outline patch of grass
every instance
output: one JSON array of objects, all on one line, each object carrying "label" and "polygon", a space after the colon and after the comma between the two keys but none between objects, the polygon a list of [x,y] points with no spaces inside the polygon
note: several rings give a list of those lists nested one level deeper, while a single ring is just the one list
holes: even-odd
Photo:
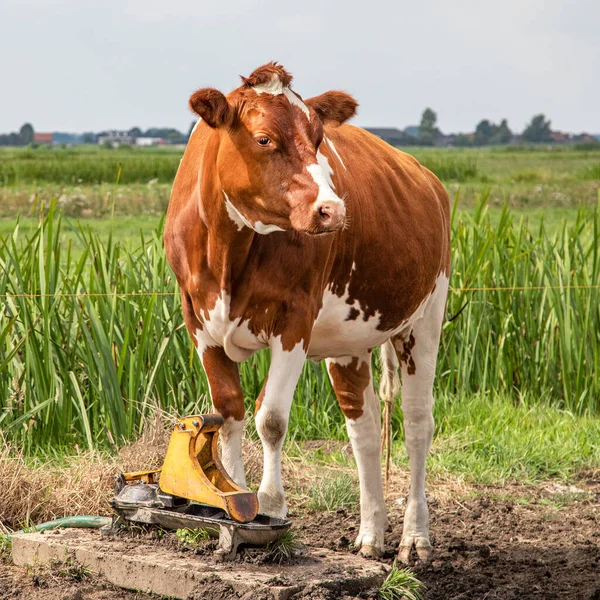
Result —
[{"label": "patch of grass", "polygon": [[477,159],[471,156],[453,155],[444,155],[438,153],[434,154],[426,154],[418,156],[421,164],[430,170],[440,179],[446,181],[454,181],[463,182],[477,177],[478,172],[477,163]]},{"label": "patch of grass", "polygon": [[391,571],[379,589],[377,597],[380,600],[423,600],[422,592],[425,588],[424,584],[418,580],[412,571],[407,568],[399,568],[396,562],[394,562]]},{"label": "patch of grass", "polygon": [[288,529],[280,538],[268,544],[265,549],[269,560],[278,564],[281,564],[290,560],[302,547],[302,543],[297,539],[293,529]]},{"label": "patch of grass", "polygon": [[[534,483],[549,479],[565,481],[575,478],[583,470],[593,468],[600,463],[600,420],[594,416],[578,416],[570,412],[523,397],[519,403],[508,396],[481,394],[470,396],[438,396],[434,410],[436,433],[428,462],[429,472],[460,474],[469,482],[481,484],[497,484],[517,480],[521,483]],[[394,451],[396,464],[408,465],[408,460],[404,448],[397,445]]]},{"label": "patch of grass", "polygon": [[62,561],[56,560],[52,560],[50,563],[50,567],[53,573],[54,574],[65,579],[71,580],[75,582],[83,582],[91,573],[89,568],[79,563],[73,558],[68,558]]},{"label": "patch of grass", "polygon": [[200,528],[181,528],[176,530],[176,536],[181,543],[191,546],[200,546],[210,539],[210,534],[206,529]]},{"label": "patch of grass", "polygon": [[5,564],[11,562],[12,538],[9,536],[11,535],[0,533],[0,564]]},{"label": "patch of grass", "polygon": [[582,171],[581,176],[583,179],[594,180],[600,180],[600,163],[598,164],[589,166]]},{"label": "patch of grass", "polygon": [[359,501],[359,489],[356,480],[347,474],[341,474],[326,478],[314,483],[310,490],[310,499],[308,503],[308,509],[315,512],[322,511],[332,512],[340,508],[357,508]]}]

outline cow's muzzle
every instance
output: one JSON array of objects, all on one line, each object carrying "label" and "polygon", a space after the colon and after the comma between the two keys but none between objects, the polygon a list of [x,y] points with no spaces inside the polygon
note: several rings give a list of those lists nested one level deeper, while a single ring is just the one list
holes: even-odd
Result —
[{"label": "cow's muzzle", "polygon": [[337,231],[344,227],[346,216],[346,208],[344,202],[338,198],[316,200],[313,206],[313,214],[311,231],[309,233],[317,234],[326,233]]}]

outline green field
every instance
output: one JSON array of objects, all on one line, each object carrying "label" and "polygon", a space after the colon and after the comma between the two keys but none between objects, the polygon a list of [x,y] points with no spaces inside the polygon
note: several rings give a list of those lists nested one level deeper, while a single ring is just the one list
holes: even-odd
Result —
[{"label": "green field", "polygon": [[[167,207],[171,183],[183,152],[182,148],[106,149],[92,146],[77,148],[56,148],[48,147],[17,149],[0,148],[0,218],[11,218],[19,212],[22,216],[32,216],[36,199],[47,206],[53,198],[58,200],[64,213],[76,217],[101,217],[110,214],[113,209],[117,215],[160,215]],[[600,151],[571,149],[567,147],[548,150],[541,148],[517,149],[500,147],[475,149],[435,149],[413,148],[407,150],[438,175],[452,196],[460,191],[462,207],[473,207],[484,187],[490,190],[489,206],[499,207],[505,204],[517,209],[565,208],[597,203],[600,177]]]},{"label": "green field", "polygon": [[[0,192],[0,291],[4,306],[0,320],[0,426],[3,436],[32,455],[75,451],[80,448],[109,450],[138,435],[146,417],[158,408],[172,415],[208,410],[206,381],[183,323],[175,283],[162,251],[161,226],[169,191],[168,180],[179,162],[180,151],[115,151],[92,149],[43,149],[0,152],[5,176]],[[435,471],[470,472],[479,482],[515,477],[567,476],[600,463],[600,377],[600,281],[598,196],[600,153],[575,151],[439,150],[414,149],[413,153],[438,173],[457,202],[453,218],[453,270],[447,315],[459,317],[446,323],[438,367],[436,416],[437,435],[432,462]],[[345,438],[344,424],[322,364],[307,363],[297,390],[290,423],[290,439]],[[263,352],[240,368],[249,415],[268,369],[268,355]],[[394,415],[396,439],[402,440],[402,415],[398,407]],[[109,179],[118,160],[122,167],[119,183]],[[397,449],[396,461],[406,461],[402,450]],[[80,194],[76,210],[70,194]],[[71,182],[79,171],[81,183]]]}]

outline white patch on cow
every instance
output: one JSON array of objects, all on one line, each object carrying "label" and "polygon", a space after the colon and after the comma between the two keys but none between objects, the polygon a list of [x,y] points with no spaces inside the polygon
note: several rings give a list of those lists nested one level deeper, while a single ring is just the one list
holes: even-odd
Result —
[{"label": "white patch on cow", "polygon": [[274,232],[281,231],[285,231],[281,227],[271,224],[264,224],[260,221],[256,221],[252,227],[256,232],[262,235],[266,235]]},{"label": "white patch on cow", "polygon": [[[309,165],[309,171],[319,186],[320,185],[319,180],[322,184],[324,178],[326,185],[330,190],[332,194],[335,187],[332,179],[333,169],[329,164],[327,157],[317,150],[316,156],[317,160],[317,165]],[[320,167],[321,173],[317,167]],[[319,181],[316,181],[318,177]]]},{"label": "white patch on cow", "polygon": [[[325,290],[322,301],[322,306],[313,327],[308,355],[313,360],[320,360],[327,357],[338,357],[351,355],[379,345],[389,337],[389,333],[383,332],[377,329],[381,315],[377,312],[365,321],[363,312],[357,299],[349,303],[349,281],[341,297],[333,293],[330,286]],[[359,313],[357,318],[352,320],[346,320],[353,308]]]},{"label": "white patch on cow", "polygon": [[290,103],[300,108],[309,120],[310,118],[310,113],[308,108],[302,100],[289,88],[284,88],[283,93]]},{"label": "white patch on cow", "polygon": [[196,332],[199,353],[201,347],[216,346],[221,346],[229,358],[237,363],[248,359],[258,350],[267,347],[268,343],[266,335],[262,331],[258,336],[253,334],[248,327],[248,322],[239,317],[230,319],[230,295],[225,292],[221,291],[213,308],[205,312],[203,318],[203,329]]},{"label": "white patch on cow", "polygon": [[332,140],[324,136],[324,138],[323,138],[331,148],[339,161],[345,170],[347,170],[346,166],[345,165],[333,143]]},{"label": "white patch on cow", "polygon": [[191,136],[196,130],[202,120],[202,118],[200,117],[194,126],[190,135],[191,138]]},{"label": "white patch on cow", "polygon": [[333,171],[328,162],[327,158],[318,150],[316,155],[318,163],[312,164],[307,166],[307,170],[317,185],[318,187],[318,195],[315,204],[325,202],[333,206],[339,206],[340,209],[345,207],[343,200],[338,197],[334,191],[334,186],[331,177]]},{"label": "white patch on cow", "polygon": [[236,484],[241,487],[247,489],[242,453],[242,443],[244,427],[244,421],[237,421],[232,417],[226,418],[223,425],[219,431],[219,437],[221,448],[221,460],[226,472],[230,475]]},{"label": "white patch on cow", "polygon": [[[339,296],[332,292],[331,286],[327,287],[323,295],[321,308],[314,323],[308,354],[311,360],[321,360],[325,358],[354,355],[358,352],[384,344],[390,337],[409,332],[425,313],[439,287],[443,290],[447,288],[447,276],[443,273],[438,276],[434,293],[427,296],[420,304],[411,316],[394,329],[385,331],[378,329],[381,317],[378,311],[364,320],[365,314],[358,300],[349,301],[350,297],[349,292],[350,282],[356,267],[354,262],[350,277],[343,294]],[[346,320],[350,314],[351,308],[358,312],[357,318],[350,320]]]},{"label": "white patch on cow", "polygon": [[264,454],[264,463],[263,476],[258,493],[259,507],[261,514],[282,518],[286,516],[287,510],[281,475],[281,452],[289,418],[289,413],[294,393],[306,356],[302,341],[288,351],[283,349],[281,337],[275,337],[270,340],[271,362],[261,405],[256,416],[256,427],[262,442]]},{"label": "white patch on cow", "polygon": [[244,226],[252,228],[251,224],[231,202],[228,196],[223,189],[223,193],[225,198],[225,204],[227,212],[229,217],[234,223],[237,227],[238,231],[242,230]]},{"label": "white patch on cow", "polygon": [[263,235],[278,231],[284,231],[280,226],[265,224],[260,221],[256,221],[254,224],[241,213],[229,199],[229,197],[223,189],[223,193],[225,197],[225,205],[229,218],[236,224],[238,231],[241,231],[244,226],[253,230],[257,233]]},{"label": "white patch on cow", "polygon": [[363,413],[358,419],[345,418],[346,426],[356,461],[359,475],[360,489],[361,522],[358,536],[355,543],[359,547],[371,547],[382,552],[384,547],[384,533],[388,523],[383,492],[380,458],[381,435],[380,412],[380,403],[373,386],[370,354],[368,351],[362,354],[327,360],[328,367],[332,362],[345,367],[357,358],[357,369],[363,364],[367,364],[369,368],[369,382],[363,394]]},{"label": "white patch on cow", "polygon": [[277,75],[273,75],[269,83],[258,85],[253,87],[253,90],[258,94],[266,93],[274,95],[278,95],[283,94],[291,104],[296,106],[301,109],[304,114],[310,119],[310,112],[308,108],[302,100],[288,87],[284,85]]},{"label": "white patch on cow", "polygon": [[278,95],[283,93],[284,86],[281,80],[278,76],[274,74],[269,82],[265,84],[261,84],[257,85],[252,88],[257,94],[261,94],[266,93],[274,95]]}]

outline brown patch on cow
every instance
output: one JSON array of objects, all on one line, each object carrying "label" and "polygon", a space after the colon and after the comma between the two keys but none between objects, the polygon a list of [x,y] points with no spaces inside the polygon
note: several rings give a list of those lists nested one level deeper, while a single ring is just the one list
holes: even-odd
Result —
[{"label": "brown patch on cow", "polygon": [[202,355],[202,362],[209,382],[213,404],[215,408],[225,419],[232,417],[238,421],[243,420],[245,415],[243,394],[239,377],[238,365],[227,357],[223,348],[214,346],[206,348]]},{"label": "brown patch on cow", "polygon": [[360,311],[354,307],[352,307],[349,312],[346,318],[346,321],[353,320],[357,320],[360,315]]},{"label": "brown patch on cow", "polygon": [[256,400],[255,406],[255,410],[254,415],[256,416],[261,407],[263,402],[266,389],[268,380],[268,374],[265,379],[260,393]]},{"label": "brown patch on cow", "polygon": [[293,78],[291,74],[285,70],[283,66],[278,64],[276,61],[272,61],[254,70],[249,77],[240,76],[246,87],[254,87],[254,86],[267,84],[271,82],[274,76],[280,80],[283,86],[289,87]]},{"label": "brown patch on cow", "polygon": [[287,430],[287,421],[280,415],[276,411],[264,409],[266,412],[260,428],[261,437],[270,447],[276,447],[285,435]]},{"label": "brown patch on cow", "polygon": [[395,338],[393,341],[396,352],[400,365],[405,364],[408,375],[414,375],[416,372],[416,365],[412,356],[412,351],[416,343],[413,333],[411,332],[407,341],[400,338]]},{"label": "brown patch on cow", "polygon": [[345,366],[339,364],[333,361],[329,363],[329,371],[336,396],[341,409],[345,417],[354,420],[358,419],[363,414],[364,400],[364,393],[370,381],[370,368],[367,362],[361,361],[359,366],[359,357],[353,357],[351,362]]}]

